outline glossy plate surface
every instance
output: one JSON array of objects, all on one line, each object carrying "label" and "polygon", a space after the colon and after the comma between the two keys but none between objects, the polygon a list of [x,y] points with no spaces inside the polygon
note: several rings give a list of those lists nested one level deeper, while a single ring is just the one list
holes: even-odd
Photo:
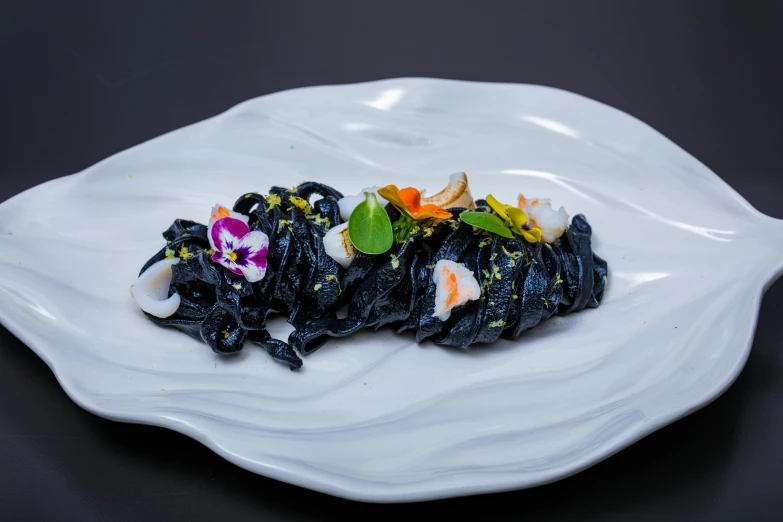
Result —
[{"label": "glossy plate surface", "polygon": [[[702,164],[653,129],[624,113],[577,95],[545,87],[419,79],[400,79],[360,84],[299,89],[250,100],[225,113],[122,152],[78,174],[40,185],[0,205],[0,321],[47,362],[70,397],[85,409],[111,419],[164,426],[193,437],[236,464],[263,475],[343,497],[369,501],[411,501],[530,487],[577,472],[714,399],[731,384],[747,359],[763,291],[781,272],[783,224],[758,212]],[[213,203],[231,204],[242,193],[309,180],[323,181],[350,195],[365,186],[392,183],[438,191],[453,171],[467,171],[475,197],[490,193],[512,202],[520,190],[530,196],[551,197],[555,205],[586,215],[594,230],[594,250],[610,263],[609,288],[601,307],[548,321],[517,339],[463,352],[414,342],[389,331],[366,332],[332,342],[306,359],[302,370],[293,373],[250,344],[236,357],[218,357],[203,343],[147,322],[130,297],[129,288],[143,263],[164,244],[160,234],[178,216],[206,223]],[[290,328],[280,319],[269,330],[285,338]]]}]

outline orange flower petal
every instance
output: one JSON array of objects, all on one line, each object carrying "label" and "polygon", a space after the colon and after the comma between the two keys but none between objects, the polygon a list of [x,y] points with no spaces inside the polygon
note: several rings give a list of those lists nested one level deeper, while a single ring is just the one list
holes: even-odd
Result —
[{"label": "orange flower petal", "polygon": [[433,204],[427,204],[421,207],[421,195],[417,188],[409,187],[399,189],[394,185],[388,185],[378,190],[379,195],[389,201],[401,210],[406,212],[415,219],[420,220],[433,218],[446,219],[452,216],[451,213]]},{"label": "orange flower petal", "polygon": [[451,217],[452,213],[433,204],[427,204],[422,207],[422,210],[427,210],[432,212],[435,218],[444,219]]},{"label": "orange flower petal", "polygon": [[407,187],[399,190],[399,195],[402,200],[405,204],[405,206],[411,210],[413,214],[417,214],[421,206],[420,201],[421,196],[419,191],[412,187]]},{"label": "orange flower petal", "polygon": [[379,195],[396,206],[397,207],[402,210],[407,210],[407,206],[399,196],[399,189],[394,185],[387,185],[377,191]]},{"label": "orange flower petal", "polygon": [[413,216],[416,219],[429,219],[431,218],[446,219],[452,216],[453,214],[446,210],[440,208],[433,204],[428,204],[421,207]]},{"label": "orange flower petal", "polygon": [[220,205],[216,205],[213,209],[213,211],[211,215],[211,219],[216,220],[226,217],[230,217],[231,213],[229,209]]}]

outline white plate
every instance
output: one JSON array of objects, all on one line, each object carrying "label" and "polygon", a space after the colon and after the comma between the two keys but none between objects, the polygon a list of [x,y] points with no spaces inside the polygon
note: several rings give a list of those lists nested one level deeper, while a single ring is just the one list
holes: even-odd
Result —
[{"label": "white plate", "polygon": [[[781,271],[783,224],[758,212],[702,164],[654,130],[626,114],[577,95],[545,87],[419,79],[401,79],[361,84],[297,89],[248,101],[214,118],[177,131],[118,154],[78,174],[41,185],[0,204],[0,321],[47,362],[70,397],[86,410],[111,419],[164,426],[193,437],[236,464],[260,474],[338,496],[369,501],[413,501],[535,486],[577,472],[716,398],[736,378],[748,355],[763,291]],[[465,352],[412,343],[410,336],[368,332],[332,342],[306,359],[303,370],[293,373],[250,344],[236,357],[219,357],[198,341],[145,320],[128,293],[140,266],[164,244],[160,234],[177,216],[204,222],[213,203],[231,204],[239,194],[308,179],[326,182],[349,194],[367,185],[392,184],[438,190],[450,172],[467,171],[474,194],[549,196],[571,214],[584,213],[594,228],[594,249],[610,263],[609,289],[601,307],[545,322],[516,340]],[[282,336],[289,331],[282,320],[274,326]]]}]

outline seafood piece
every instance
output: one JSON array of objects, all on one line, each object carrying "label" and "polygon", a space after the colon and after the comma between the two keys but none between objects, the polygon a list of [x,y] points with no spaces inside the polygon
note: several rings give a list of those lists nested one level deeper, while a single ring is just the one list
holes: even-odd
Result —
[{"label": "seafood piece", "polygon": [[435,309],[433,315],[444,321],[450,317],[452,309],[466,303],[470,300],[477,300],[481,294],[480,286],[473,273],[462,264],[442,259],[436,263],[433,273],[433,281],[436,285],[435,302]]},{"label": "seafood piece", "polygon": [[562,206],[557,210],[552,209],[551,199],[532,198],[527,200],[520,192],[518,200],[517,207],[525,212],[533,226],[541,230],[542,240],[547,243],[552,243],[557,239],[562,236],[568,226],[568,221],[569,217],[565,210]]},{"label": "seafood piece", "polygon": [[181,260],[178,258],[159,260],[147,268],[137,279],[134,285],[130,286],[130,292],[137,305],[145,312],[159,318],[166,318],[175,314],[179,307],[181,300],[179,294],[174,293],[169,297],[169,290],[172,278],[172,266]]},{"label": "seafood piece", "polygon": [[456,172],[451,175],[449,179],[449,184],[440,192],[430,197],[421,197],[421,205],[431,204],[444,209],[461,207],[471,209],[475,208],[474,201],[469,189],[467,175],[463,172]]},{"label": "seafood piece", "polygon": [[348,233],[348,224],[347,222],[340,225],[333,227],[324,235],[323,242],[324,249],[327,255],[337,262],[342,268],[347,268],[355,258],[357,250],[351,242]]}]

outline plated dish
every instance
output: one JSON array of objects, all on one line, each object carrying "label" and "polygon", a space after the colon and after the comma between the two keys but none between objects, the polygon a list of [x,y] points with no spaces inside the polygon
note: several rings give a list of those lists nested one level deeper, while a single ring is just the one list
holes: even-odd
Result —
[{"label": "plated dish", "polygon": [[[346,498],[378,502],[404,502],[524,488],[556,480],[593,464],[714,399],[731,384],[747,359],[763,290],[781,273],[783,225],[759,213],[706,167],[656,131],[627,114],[574,94],[546,87],[415,79],[399,79],[351,85],[297,89],[250,100],[216,117],[176,131],[113,156],[77,174],[41,185],[0,204],[0,321],[48,363],[68,395],[86,410],[111,419],[163,426],[195,438],[235,464],[269,477]],[[227,358],[205,347],[204,341],[151,323],[128,293],[145,262],[162,247],[161,231],[179,218],[208,224],[209,211],[217,202],[227,206],[239,196],[312,179],[354,196],[369,186],[389,183],[437,193],[449,172],[467,171],[472,185],[513,206],[518,192],[549,197],[572,216],[585,215],[594,231],[590,247],[609,263],[609,287],[599,307],[547,320],[517,337],[463,350],[416,343],[415,336],[383,327],[328,340],[293,372],[254,346]],[[286,340],[295,329],[283,317],[267,321],[269,337]]]},{"label": "plated dish", "polygon": [[[180,330],[206,342],[216,354],[235,355],[250,341],[261,345],[273,358],[296,370],[303,366],[298,354],[309,355],[332,339],[344,337],[366,328],[390,327],[398,333],[412,331],[418,344],[431,339],[434,344],[464,348],[477,344],[489,344],[501,338],[512,340],[549,318],[599,306],[607,284],[608,264],[591,250],[591,228],[583,215],[575,216],[571,225],[563,207],[554,210],[549,199],[518,197],[516,205],[505,205],[491,195],[474,202],[465,173],[455,173],[442,191],[425,199],[416,187],[369,187],[348,198],[332,187],[316,182],[303,182],[291,188],[272,187],[268,194],[246,193],[230,208],[217,204],[212,209],[208,225],[178,218],[162,235],[166,243],[144,265],[135,284],[129,288],[133,298],[151,322]],[[287,341],[273,338],[267,330],[267,319],[282,314],[294,328]]]}]

